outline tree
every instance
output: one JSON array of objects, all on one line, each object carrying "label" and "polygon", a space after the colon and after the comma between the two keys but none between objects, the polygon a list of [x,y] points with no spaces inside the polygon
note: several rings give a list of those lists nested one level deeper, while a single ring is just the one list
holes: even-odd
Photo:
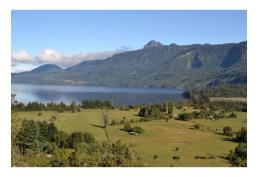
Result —
[{"label": "tree", "polygon": [[75,151],[71,157],[71,162],[70,160],[71,166],[80,167],[86,167],[99,166],[101,159],[102,154],[101,153],[101,147],[97,144],[92,144],[80,143],[76,145],[75,150]]},{"label": "tree", "polygon": [[227,126],[223,128],[223,132],[225,135],[232,136],[232,128],[228,126]]},{"label": "tree", "polygon": [[231,163],[233,166],[246,167],[247,165],[247,144],[245,143],[239,143],[237,147],[236,147],[234,151],[231,150],[229,156],[228,154],[228,159]]},{"label": "tree", "polygon": [[67,140],[68,144],[69,147],[71,148],[75,148],[78,143],[82,143],[85,142],[84,134],[81,132],[73,132],[69,137]]},{"label": "tree", "polygon": [[169,110],[168,106],[168,102],[166,100],[163,104],[163,112],[166,114],[168,114],[168,108]]},{"label": "tree", "polygon": [[48,141],[53,142],[55,139],[55,135],[56,135],[58,131],[56,125],[55,127],[54,123],[50,122],[52,123],[48,124],[48,126],[47,130],[48,134],[47,137]]},{"label": "tree", "polygon": [[170,102],[168,105],[168,112],[169,116],[173,116],[173,103]]},{"label": "tree", "polygon": [[16,144],[19,148],[21,153],[24,154],[26,153],[28,149],[37,150],[39,147],[39,133],[37,123],[31,120],[24,120],[22,124],[22,127],[17,135],[16,142]]},{"label": "tree", "polygon": [[73,113],[75,113],[77,109],[77,106],[75,101],[72,101],[71,105],[70,106],[70,111]]},{"label": "tree", "polygon": [[64,148],[69,146],[68,143],[69,134],[66,133],[62,131],[58,131],[55,135],[54,138],[54,142],[57,144],[58,148]]},{"label": "tree", "polygon": [[32,120],[24,120],[16,138],[16,144],[19,148],[22,154],[25,154],[29,148],[30,149],[36,151],[41,151],[47,146],[49,142],[53,142],[54,140],[55,134],[57,133],[57,129],[53,123],[48,124],[45,121],[41,122],[40,121],[36,122]]},{"label": "tree", "polygon": [[236,140],[238,142],[248,143],[247,142],[247,129],[244,127],[242,127],[239,131],[238,133],[237,131]]},{"label": "tree", "polygon": [[105,131],[108,142],[109,141],[109,137],[106,129],[108,127],[109,123],[109,117],[107,113],[104,113],[103,116],[104,127],[103,127]]},{"label": "tree", "polygon": [[132,167],[139,166],[139,161],[138,163],[139,158],[137,154],[133,148],[134,145],[132,144],[128,144],[120,142],[122,141],[119,141],[115,142],[103,142],[102,145],[102,152],[101,150],[102,157],[99,166],[106,167]]}]

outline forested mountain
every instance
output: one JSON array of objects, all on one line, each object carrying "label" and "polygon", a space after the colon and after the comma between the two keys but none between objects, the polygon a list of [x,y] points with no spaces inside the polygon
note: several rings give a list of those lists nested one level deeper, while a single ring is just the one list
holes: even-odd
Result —
[{"label": "forested mountain", "polygon": [[164,45],[156,41],[150,41],[141,49],[118,54],[103,60],[88,61],[82,62],[74,66],[64,69],[54,65],[44,65],[29,72],[12,74],[12,83],[50,84],[81,85],[100,86],[123,87],[171,87],[184,88],[197,87],[216,86],[224,84],[247,84],[247,42],[233,43],[214,45],[207,44],[179,45],[174,44],[168,45]]}]

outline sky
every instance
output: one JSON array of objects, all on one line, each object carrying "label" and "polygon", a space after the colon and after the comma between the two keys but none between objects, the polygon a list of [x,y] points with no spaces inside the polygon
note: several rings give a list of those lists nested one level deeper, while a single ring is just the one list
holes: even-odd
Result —
[{"label": "sky", "polygon": [[148,41],[155,40],[167,45],[174,43],[181,45],[197,43],[202,44],[207,43],[214,44],[238,42],[247,40],[247,15],[246,11],[166,11],[69,11],[18,11],[16,10],[12,12],[12,72],[18,72],[27,71],[46,63],[56,64],[64,68],[77,64],[82,61],[91,60],[104,59],[118,53],[130,50],[134,50],[142,48]]}]

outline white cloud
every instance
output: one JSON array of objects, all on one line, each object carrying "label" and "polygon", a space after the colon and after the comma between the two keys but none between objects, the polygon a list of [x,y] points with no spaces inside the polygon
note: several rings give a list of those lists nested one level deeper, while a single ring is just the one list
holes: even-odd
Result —
[{"label": "white cloud", "polygon": [[37,58],[40,63],[41,62],[51,63],[54,62],[54,63],[56,62],[60,62],[64,57],[63,55],[58,52],[54,50],[50,49],[46,49],[42,51],[37,55]]},{"label": "white cloud", "polygon": [[13,73],[17,73],[21,72],[30,71],[36,67],[36,65],[26,64],[14,64],[16,65],[12,65],[11,72]]},{"label": "white cloud", "polygon": [[17,52],[12,52],[12,61],[19,62],[33,62],[33,56],[24,50],[21,50]]},{"label": "white cloud", "polygon": [[[22,50],[18,52],[12,52],[12,71],[19,72],[31,70],[32,65],[36,67],[37,66],[44,64],[55,64],[61,67],[69,67],[77,64],[84,61],[97,60],[105,59],[114,55],[115,54],[123,52],[127,50],[127,49],[124,48],[120,49],[107,51],[95,52],[85,52],[77,54],[67,54],[61,53],[52,49],[45,49],[35,55],[30,54],[24,50]],[[30,68],[26,68],[27,65],[23,65],[25,64],[29,64]]]}]

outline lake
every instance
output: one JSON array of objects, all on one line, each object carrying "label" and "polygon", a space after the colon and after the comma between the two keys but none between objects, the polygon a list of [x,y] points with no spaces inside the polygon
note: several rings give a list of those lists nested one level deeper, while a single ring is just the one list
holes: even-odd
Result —
[{"label": "lake", "polygon": [[29,102],[36,101],[44,103],[51,102],[57,103],[61,101],[69,105],[73,101],[79,103],[83,100],[111,100],[114,105],[129,105],[149,103],[160,103],[166,101],[164,100],[177,102],[185,100],[181,95],[184,90],[182,89],[153,88],[116,88],[106,87],[84,86],[78,86],[56,85],[43,85],[21,84],[16,84],[12,83],[12,93],[16,93],[16,100],[25,104]]}]

